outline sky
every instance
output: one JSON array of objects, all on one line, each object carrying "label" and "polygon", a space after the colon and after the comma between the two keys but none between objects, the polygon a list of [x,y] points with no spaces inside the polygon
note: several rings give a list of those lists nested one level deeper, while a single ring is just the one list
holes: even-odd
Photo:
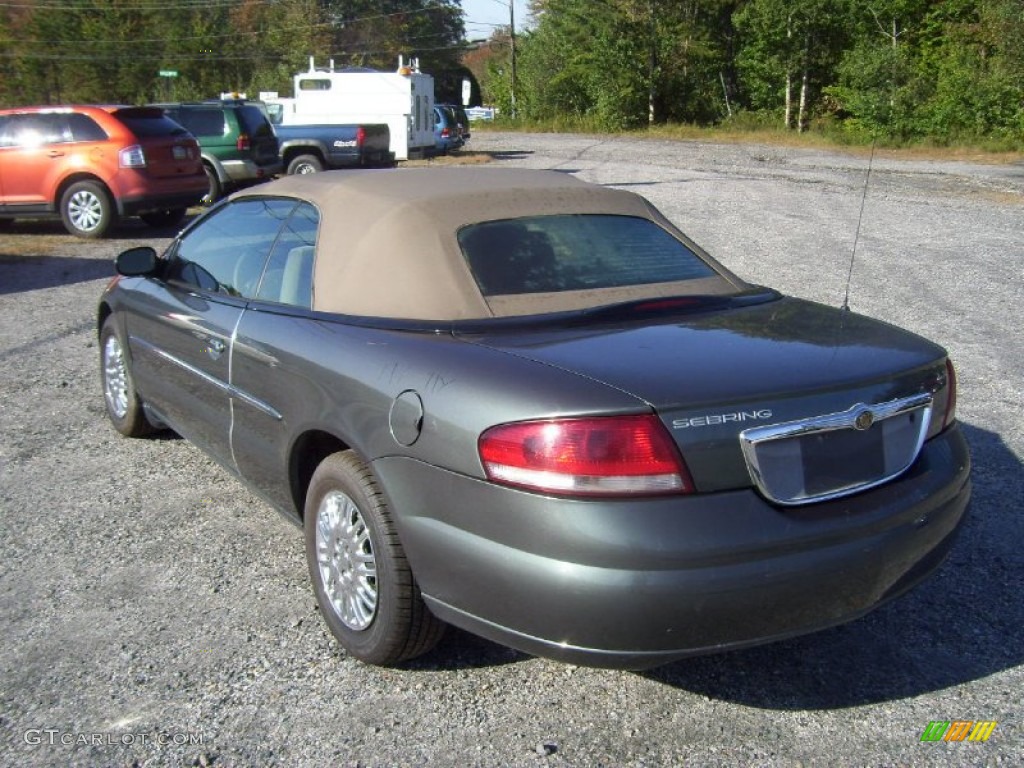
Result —
[{"label": "sky", "polygon": [[[496,26],[508,26],[510,18],[508,0],[461,0],[464,14],[466,33],[468,39],[488,39]],[[514,0],[516,28],[517,32],[523,29],[527,20],[527,0]]]}]

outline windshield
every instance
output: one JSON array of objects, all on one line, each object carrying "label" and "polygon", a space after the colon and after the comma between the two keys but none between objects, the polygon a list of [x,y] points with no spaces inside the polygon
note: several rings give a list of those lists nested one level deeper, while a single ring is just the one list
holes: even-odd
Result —
[{"label": "windshield", "polygon": [[716,272],[685,244],[650,220],[620,215],[553,215],[481,223],[465,227],[458,232],[459,244],[483,296],[546,293],[655,284],[693,280],[715,276]]}]

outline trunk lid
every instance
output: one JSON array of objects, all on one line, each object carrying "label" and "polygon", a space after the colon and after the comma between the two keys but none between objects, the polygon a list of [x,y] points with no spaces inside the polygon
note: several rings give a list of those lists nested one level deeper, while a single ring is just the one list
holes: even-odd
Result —
[{"label": "trunk lid", "polygon": [[945,350],[911,333],[862,316],[794,298],[783,298],[750,306],[677,316],[669,320],[610,323],[598,328],[527,329],[465,335],[466,340],[584,376],[633,395],[653,408],[674,438],[700,491],[716,491],[751,486],[752,480],[739,438],[743,430],[843,412],[859,404],[874,405],[937,390],[945,380]]}]

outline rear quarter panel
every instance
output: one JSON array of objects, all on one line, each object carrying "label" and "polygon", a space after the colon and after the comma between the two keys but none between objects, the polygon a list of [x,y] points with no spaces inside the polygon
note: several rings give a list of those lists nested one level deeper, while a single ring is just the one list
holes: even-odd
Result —
[{"label": "rear quarter panel", "polygon": [[[649,410],[634,397],[579,376],[457,340],[448,333],[391,331],[348,325],[323,315],[268,308],[246,310],[238,328],[233,356],[232,384],[280,414],[280,418],[236,400],[232,444],[242,476],[285,509],[291,507],[287,474],[292,447],[308,431],[330,432],[369,461],[388,456],[404,456],[461,474],[484,477],[477,451],[477,437],[487,427],[507,421],[550,416],[612,412],[645,412]],[[421,430],[410,445],[395,438],[396,423],[389,417],[396,400],[402,396],[422,402]]]}]

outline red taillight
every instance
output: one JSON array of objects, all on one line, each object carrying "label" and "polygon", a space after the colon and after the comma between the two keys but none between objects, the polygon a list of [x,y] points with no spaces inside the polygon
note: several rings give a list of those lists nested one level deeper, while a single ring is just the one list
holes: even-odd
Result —
[{"label": "red taillight", "polygon": [[488,479],[494,482],[550,493],[585,496],[628,496],[685,493],[693,492],[693,485],[681,456],[660,421],[654,415],[640,415],[531,421],[499,425],[486,430],[479,439],[479,452]]},{"label": "red taillight", "polygon": [[364,144],[366,135],[365,128],[361,125],[357,127],[356,138],[357,146],[361,148]]},{"label": "red taillight", "polygon": [[955,419],[957,395],[957,383],[955,370],[951,360],[947,358],[946,363],[947,381],[946,386],[947,390],[946,405],[942,424],[944,429],[948,427]]},{"label": "red taillight", "polygon": [[139,145],[133,145],[120,150],[118,154],[119,166],[125,168],[145,168],[147,164],[143,148]]},{"label": "red taillight", "polygon": [[449,128],[446,127],[441,130],[441,137],[443,138],[447,138],[450,136],[450,132]]},{"label": "red taillight", "polygon": [[244,133],[240,134],[236,142],[236,149],[240,151],[247,151],[251,149],[251,139],[249,135]]}]

